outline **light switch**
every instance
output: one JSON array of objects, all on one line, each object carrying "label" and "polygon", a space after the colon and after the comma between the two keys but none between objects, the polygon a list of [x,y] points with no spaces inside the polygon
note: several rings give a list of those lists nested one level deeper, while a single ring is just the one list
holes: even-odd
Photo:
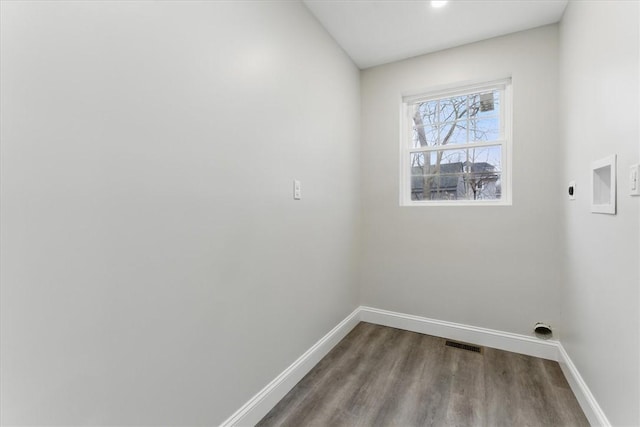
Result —
[{"label": "light switch", "polygon": [[640,176],[640,164],[637,164],[630,167],[630,195],[636,196],[640,195],[640,184],[639,180]]},{"label": "light switch", "polygon": [[301,182],[298,180],[294,180],[294,200],[300,200],[301,198]]}]

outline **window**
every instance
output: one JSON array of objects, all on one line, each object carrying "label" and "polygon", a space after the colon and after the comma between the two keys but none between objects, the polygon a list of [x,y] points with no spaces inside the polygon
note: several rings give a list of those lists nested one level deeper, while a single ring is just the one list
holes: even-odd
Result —
[{"label": "window", "polygon": [[510,167],[511,143],[511,83],[509,79],[436,91],[403,98],[404,125],[401,140],[401,205],[410,206],[433,205],[511,205]]}]

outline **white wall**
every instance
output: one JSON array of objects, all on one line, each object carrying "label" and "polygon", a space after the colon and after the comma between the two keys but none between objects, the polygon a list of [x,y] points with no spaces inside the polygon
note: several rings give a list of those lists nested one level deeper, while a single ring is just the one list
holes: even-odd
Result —
[{"label": "white wall", "polygon": [[[354,309],[357,302],[354,263],[358,207],[359,71],[302,5],[296,2],[1,2],[2,178],[1,305],[2,367],[1,411],[3,424],[114,425],[212,425],[219,424]],[[302,180],[304,200],[292,201],[292,179]]]},{"label": "white wall", "polygon": [[[638,244],[640,212],[640,198],[629,197],[629,166],[640,161],[638,142],[640,135],[638,131],[638,2],[587,2],[570,2],[560,26],[560,84],[562,91],[560,109],[562,144],[566,149],[562,181],[577,180],[576,201],[562,203],[566,225],[567,276],[562,299],[562,343],[612,424],[623,426],[640,425],[639,356],[640,349],[639,286],[638,265],[640,257]],[[590,162],[614,153],[618,154],[618,214],[614,216],[590,213]]]},{"label": "white wall", "polygon": [[[562,235],[560,202],[563,190],[558,186],[561,164],[558,153],[557,114],[557,26],[548,26],[365,70],[361,74],[362,110],[362,158],[361,177],[363,197],[361,296],[364,304],[385,309],[529,335],[536,320],[557,323],[559,311],[559,289],[561,282]],[[513,79],[514,120],[513,126],[513,207],[399,207],[398,159],[400,98],[402,93],[469,80],[502,78],[511,75]]]}]

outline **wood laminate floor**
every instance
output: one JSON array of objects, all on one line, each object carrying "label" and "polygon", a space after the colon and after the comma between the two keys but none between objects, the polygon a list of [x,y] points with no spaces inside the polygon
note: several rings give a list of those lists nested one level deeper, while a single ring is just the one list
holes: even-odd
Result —
[{"label": "wood laminate floor", "polygon": [[445,339],[366,323],[360,323],[287,394],[260,422],[259,426],[515,426],[589,426],[588,422],[556,362],[484,347],[482,354],[445,346]]}]

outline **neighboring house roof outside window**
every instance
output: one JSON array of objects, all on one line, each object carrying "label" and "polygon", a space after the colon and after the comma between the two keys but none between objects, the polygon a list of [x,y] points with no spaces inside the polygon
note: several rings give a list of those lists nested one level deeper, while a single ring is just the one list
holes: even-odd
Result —
[{"label": "neighboring house roof outside window", "polygon": [[[438,166],[414,167],[412,171],[412,189],[415,194],[424,193],[425,182],[428,183],[429,191],[433,196],[437,193],[448,193],[452,196],[461,196],[467,192],[467,186],[475,185],[478,189],[491,184],[495,185],[499,178],[499,176],[494,165],[486,162],[472,162],[466,161],[443,164]],[[495,190],[499,193],[499,185]]]}]

